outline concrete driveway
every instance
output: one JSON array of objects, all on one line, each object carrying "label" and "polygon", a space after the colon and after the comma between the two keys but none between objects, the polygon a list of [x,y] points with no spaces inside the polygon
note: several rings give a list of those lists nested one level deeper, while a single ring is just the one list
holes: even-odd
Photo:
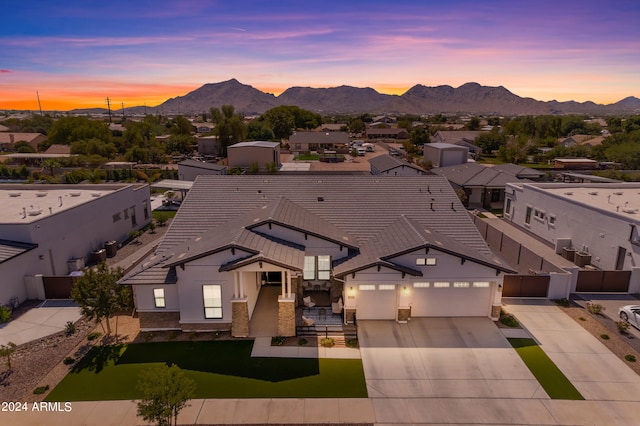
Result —
[{"label": "concrete driveway", "polygon": [[47,300],[17,318],[10,321],[4,324],[0,324],[0,344],[6,344],[10,342],[20,345],[64,330],[68,321],[75,322],[81,318],[80,308],[72,301],[68,300]]}]

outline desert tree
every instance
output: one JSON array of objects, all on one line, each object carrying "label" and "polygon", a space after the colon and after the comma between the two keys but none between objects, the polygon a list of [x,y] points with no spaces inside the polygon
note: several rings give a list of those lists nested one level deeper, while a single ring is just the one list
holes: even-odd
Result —
[{"label": "desert tree", "polygon": [[138,388],[141,394],[141,398],[137,405],[137,412],[145,421],[156,422],[160,426],[176,425],[179,412],[184,408],[195,393],[196,383],[185,375],[183,371],[176,365],[169,366],[165,364],[141,372],[138,383]]}]

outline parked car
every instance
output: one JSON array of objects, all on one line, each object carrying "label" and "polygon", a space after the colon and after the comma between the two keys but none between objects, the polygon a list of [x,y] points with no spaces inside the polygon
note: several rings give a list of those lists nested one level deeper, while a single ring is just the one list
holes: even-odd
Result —
[{"label": "parked car", "polygon": [[640,329],[640,305],[627,305],[619,308],[619,316],[621,320],[628,322],[635,327]]},{"label": "parked car", "polygon": [[390,149],[389,151],[389,155],[394,156],[399,156],[399,152],[398,151],[394,149]]},{"label": "parked car", "polygon": [[365,156],[366,154],[366,149],[361,147],[357,148],[358,157],[359,156]]}]

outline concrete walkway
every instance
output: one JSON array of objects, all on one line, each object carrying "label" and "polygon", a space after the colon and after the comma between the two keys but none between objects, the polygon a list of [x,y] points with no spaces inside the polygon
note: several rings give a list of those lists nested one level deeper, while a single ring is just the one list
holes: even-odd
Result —
[{"label": "concrete walkway", "polygon": [[354,348],[334,347],[330,348],[311,346],[271,346],[271,337],[259,337],[255,338],[251,356],[256,357],[296,358],[320,358],[343,359],[360,359],[360,349]]},{"label": "concrete walkway", "polygon": [[65,300],[47,300],[15,319],[0,325],[0,344],[6,344],[10,342],[20,345],[65,330],[68,321],[75,322],[81,318],[80,308],[76,304],[71,301]]}]

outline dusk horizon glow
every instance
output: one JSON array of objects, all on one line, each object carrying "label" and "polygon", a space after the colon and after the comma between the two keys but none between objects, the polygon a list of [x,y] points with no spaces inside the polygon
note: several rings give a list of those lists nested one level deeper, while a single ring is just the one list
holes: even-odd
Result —
[{"label": "dusk horizon glow", "polygon": [[64,1],[59,4],[35,0],[27,3],[11,1],[4,8],[0,39],[3,54],[0,64],[0,109],[38,110],[37,91],[44,110],[67,110],[77,108],[105,108],[108,96],[113,107],[156,106],[170,98],[182,96],[206,83],[216,83],[232,79],[276,96],[291,86],[322,88],[341,86],[370,87],[381,93],[400,95],[415,85],[458,87],[471,81],[486,86],[502,86],[518,96],[544,100],[613,103],[629,96],[640,97],[640,2],[620,0],[605,4],[592,1],[541,1],[536,4],[490,0],[482,3],[466,0],[444,2],[405,0],[388,3],[357,1],[307,4],[286,0],[271,4],[253,0],[232,5],[222,1],[172,0],[104,3]]}]

